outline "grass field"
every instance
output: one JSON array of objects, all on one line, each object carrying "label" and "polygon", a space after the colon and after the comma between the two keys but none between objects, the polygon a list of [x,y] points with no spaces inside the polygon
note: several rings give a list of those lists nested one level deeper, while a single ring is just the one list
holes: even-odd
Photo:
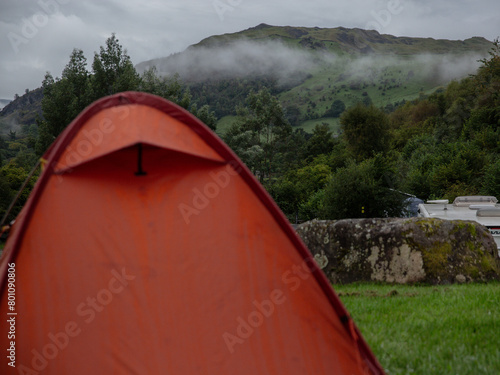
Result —
[{"label": "grass field", "polygon": [[500,374],[500,283],[439,286],[404,286],[365,284],[335,285],[334,288],[373,351],[388,374],[452,374],[457,375]]},{"label": "grass field", "polygon": [[[303,114],[310,111],[317,117],[321,117],[332,104],[333,100],[342,100],[347,108],[368,98],[377,108],[405,100],[409,101],[418,98],[421,93],[430,94],[438,88],[439,77],[426,62],[414,58],[402,57],[379,57],[367,57],[355,59],[349,58],[340,58],[335,61],[323,64],[315,70],[311,76],[301,84],[279,95],[280,100],[285,107],[292,104],[297,106]],[[314,103],[314,108],[310,106]]]},{"label": "grass field", "polygon": [[228,116],[222,117],[217,123],[216,133],[220,136],[224,135],[225,133],[237,119],[237,116],[233,116],[229,115]]}]

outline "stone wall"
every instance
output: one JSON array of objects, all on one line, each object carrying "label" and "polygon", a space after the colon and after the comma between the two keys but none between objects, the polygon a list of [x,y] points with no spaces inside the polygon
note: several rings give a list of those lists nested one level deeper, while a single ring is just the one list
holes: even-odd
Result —
[{"label": "stone wall", "polygon": [[472,221],[452,221],[423,218],[397,218],[393,219],[353,219],[334,221],[312,221],[299,225],[296,230],[316,259],[332,283],[346,283],[358,281],[376,281],[394,283],[430,283],[435,284],[474,281],[500,280],[500,261],[495,243],[488,229]]}]

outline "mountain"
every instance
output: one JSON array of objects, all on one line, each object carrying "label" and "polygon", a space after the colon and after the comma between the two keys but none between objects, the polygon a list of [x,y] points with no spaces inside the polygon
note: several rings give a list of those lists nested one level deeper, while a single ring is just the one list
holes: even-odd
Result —
[{"label": "mountain", "polygon": [[[210,58],[217,52],[225,52],[229,48],[237,48],[232,57],[238,59],[235,52],[240,53],[238,46],[243,42],[252,42],[256,45],[264,46],[271,41],[279,42],[282,46],[304,51],[328,52],[336,56],[368,54],[408,56],[423,54],[434,54],[441,55],[449,53],[456,54],[464,54],[477,53],[482,55],[491,48],[492,43],[484,38],[480,37],[474,37],[463,41],[439,40],[428,38],[397,37],[390,35],[383,35],[373,30],[349,29],[341,27],[335,28],[284,27],[261,24],[255,27],[239,32],[209,37],[189,47],[186,51],[162,58],[146,61],[135,65],[139,73],[154,65],[167,73],[169,69],[182,70],[184,77],[189,79],[191,74],[195,76],[197,72],[183,68],[178,62],[186,62],[183,56],[194,57],[194,61],[187,61],[190,66],[206,66],[207,62],[202,59],[203,55],[194,53],[198,51],[206,52],[211,51]],[[255,56],[244,65],[250,65],[254,61],[259,60],[259,56]],[[226,61],[218,59],[224,68],[228,65]],[[221,66],[213,66],[214,71]],[[257,52],[269,52],[264,49]],[[253,71],[252,67],[246,71]],[[244,63],[244,59],[239,59]]]},{"label": "mountain", "polygon": [[0,111],[8,104],[12,101],[9,99],[0,99]]},{"label": "mountain", "polygon": [[190,48],[203,47],[215,47],[232,43],[243,38],[257,40],[265,40],[270,39],[279,40],[292,46],[299,46],[314,49],[323,49],[338,53],[416,54],[424,52],[440,54],[444,53],[467,52],[473,50],[481,52],[491,47],[491,43],[484,38],[480,37],[471,38],[464,41],[438,40],[430,38],[397,37],[380,33],[374,30],[350,29],[342,27],[334,28],[320,28],[270,26],[266,24],[261,24],[257,26],[240,32],[209,37]]},{"label": "mountain", "polygon": [[37,116],[42,114],[41,107],[41,102],[43,95],[43,91],[41,87],[26,93],[10,102],[1,109],[0,114],[0,135],[6,134],[10,131],[19,131],[22,125],[29,125],[34,124]]},{"label": "mountain", "polygon": [[[273,94],[278,95],[284,107],[293,115],[289,118],[294,125],[300,125],[309,131],[316,122],[329,122],[334,128],[339,121],[332,117],[332,104],[341,101],[346,107],[360,101],[391,109],[404,102],[432,92],[454,79],[459,79],[475,72],[479,64],[478,60],[485,57],[492,46],[491,42],[481,37],[474,37],[463,41],[439,40],[428,38],[397,37],[363,29],[331,28],[282,27],[263,24],[240,32],[209,37],[187,48],[184,52],[140,63],[135,67],[140,73],[154,66],[160,74],[168,75],[179,74],[180,78],[190,85],[194,100],[200,105],[209,104],[219,117],[234,115],[234,108],[243,102],[249,91],[264,86],[271,87]],[[220,123],[226,125],[228,117]]]}]

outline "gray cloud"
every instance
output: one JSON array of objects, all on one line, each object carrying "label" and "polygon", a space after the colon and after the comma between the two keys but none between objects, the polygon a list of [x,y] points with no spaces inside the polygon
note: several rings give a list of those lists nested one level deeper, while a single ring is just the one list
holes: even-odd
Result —
[{"label": "gray cloud", "polygon": [[444,84],[454,79],[458,79],[475,73],[480,65],[479,60],[486,56],[477,53],[459,54],[425,54],[415,55],[410,58],[399,55],[382,55],[338,56],[329,52],[298,49],[289,47],[277,41],[271,41],[239,40],[238,42],[220,46],[202,47],[193,48],[179,54],[173,54],[167,58],[152,60],[138,65],[138,69],[140,73],[151,67],[155,66],[161,75],[168,75],[179,74],[183,80],[192,81],[204,80],[208,78],[219,78],[250,77],[258,75],[271,76],[279,79],[278,83],[286,84],[306,79],[306,73],[316,68],[321,69],[326,64],[333,68],[332,71],[343,72],[343,76],[353,81],[361,81],[370,82],[379,80],[386,73],[387,68],[411,71],[422,79],[426,79],[435,84]]},{"label": "gray cloud", "polygon": [[284,82],[297,79],[296,75],[304,71],[308,71],[326,58],[326,56],[310,53],[303,50],[290,48],[277,41],[261,41],[239,40],[238,43],[217,47],[200,47],[189,49],[183,53],[173,55],[168,58],[139,65],[137,70],[141,73],[154,65],[162,75],[168,75],[179,74],[182,79],[193,81],[202,80],[208,78],[229,78],[262,75],[271,75]]},{"label": "gray cloud", "polygon": [[333,27],[356,27],[377,26],[378,31],[386,34],[455,39],[464,39],[474,36],[483,36],[492,40],[500,35],[500,22],[498,17],[500,5],[497,0],[400,0],[397,8],[400,12],[390,12],[389,5],[399,0],[361,0],[343,1],[321,0],[307,2],[296,0],[281,1],[249,0],[146,0],[106,0],[1,0],[0,8],[0,98],[12,98],[15,93],[23,93],[25,89],[39,87],[46,71],[59,76],[73,48],[81,48],[89,60],[110,35],[115,31],[121,43],[128,51],[134,63],[168,55],[180,51],[210,35],[234,32],[263,23],[278,25]]},{"label": "gray cloud", "polygon": [[476,72],[480,65],[479,60],[486,56],[479,54],[470,53],[465,55],[442,54],[438,55],[432,54],[422,54],[414,56],[410,59],[400,56],[365,56],[352,60],[340,60],[339,63],[343,64],[347,74],[365,79],[367,74],[380,74],[386,67],[398,67],[408,70],[412,70],[423,78],[427,78],[438,84],[445,83],[455,79],[459,79]]}]

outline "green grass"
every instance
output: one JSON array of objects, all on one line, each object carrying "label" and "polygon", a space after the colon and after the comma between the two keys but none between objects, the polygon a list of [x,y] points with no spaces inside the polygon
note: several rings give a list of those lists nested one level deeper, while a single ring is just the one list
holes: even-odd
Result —
[{"label": "green grass", "polygon": [[236,120],[238,116],[227,115],[229,116],[225,116],[218,120],[217,124],[216,133],[220,136],[224,135],[225,133]]},{"label": "green grass", "polygon": [[500,283],[439,286],[403,286],[368,284],[334,285],[335,289],[380,362],[388,374],[458,374],[463,375],[500,374]]}]

